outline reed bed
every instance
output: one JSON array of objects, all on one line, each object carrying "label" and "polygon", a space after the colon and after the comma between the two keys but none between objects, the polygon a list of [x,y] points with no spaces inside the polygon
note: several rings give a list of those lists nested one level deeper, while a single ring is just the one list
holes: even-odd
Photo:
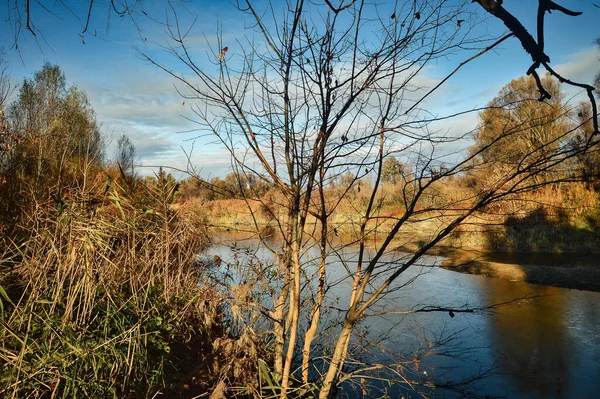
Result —
[{"label": "reed bed", "polygon": [[220,300],[215,290],[201,282],[199,267],[194,264],[195,254],[208,243],[204,229],[179,213],[170,210],[160,187],[149,191],[143,201],[130,199],[119,186],[114,186],[105,196],[90,203],[73,194],[59,205],[54,202],[37,203],[20,227],[20,242],[5,237],[0,247],[0,395],[5,398],[131,398],[152,397],[162,388],[174,383],[187,372],[179,366],[182,356],[174,356],[173,349],[193,357],[190,362],[199,362],[204,348],[210,348],[211,334],[218,329]]}]

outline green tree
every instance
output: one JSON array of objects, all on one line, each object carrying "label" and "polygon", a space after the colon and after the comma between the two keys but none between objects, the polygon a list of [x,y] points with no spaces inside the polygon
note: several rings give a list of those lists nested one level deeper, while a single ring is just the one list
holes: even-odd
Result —
[{"label": "green tree", "polygon": [[387,157],[383,163],[382,170],[381,178],[383,183],[393,184],[394,185],[400,183],[406,175],[406,166],[395,157]]}]

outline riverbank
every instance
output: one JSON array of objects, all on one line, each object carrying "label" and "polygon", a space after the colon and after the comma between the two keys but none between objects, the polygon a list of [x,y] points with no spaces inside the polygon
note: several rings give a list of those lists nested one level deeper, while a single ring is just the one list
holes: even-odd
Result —
[{"label": "riverbank", "polygon": [[[445,269],[461,273],[470,274],[513,281],[520,281],[534,284],[590,291],[600,292],[600,254],[594,253],[582,254],[576,253],[526,252],[517,253],[488,251],[480,247],[458,248],[452,245],[439,245],[430,249],[427,254],[444,258],[440,266]],[[402,252],[413,253],[419,249],[421,244],[418,236],[414,234],[399,234],[391,245],[392,250]],[[243,241],[256,238],[256,233],[240,231],[232,227],[225,229],[215,227],[216,236],[227,236]],[[351,235],[341,233],[335,238],[341,243],[352,246],[359,245]],[[376,247],[375,241],[369,241]]]},{"label": "riverbank", "polygon": [[[448,251],[444,254],[445,258],[441,264],[442,268],[462,273],[479,275],[513,281],[520,281],[535,284],[600,292],[600,260],[595,264],[590,256],[584,261],[578,260],[576,255],[570,263],[557,262],[553,264],[543,259],[553,256],[550,253],[540,257],[544,263],[537,264],[517,263],[510,262],[510,258],[516,255],[506,256],[506,261],[500,261],[488,260],[492,254],[461,250],[459,251]],[[525,256],[531,258],[535,261],[535,257]],[[565,257],[556,255],[560,258]]]}]

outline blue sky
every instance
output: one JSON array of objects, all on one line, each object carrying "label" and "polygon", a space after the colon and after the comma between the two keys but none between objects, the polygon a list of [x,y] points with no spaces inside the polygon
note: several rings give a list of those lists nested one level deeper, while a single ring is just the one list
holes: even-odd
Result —
[{"label": "blue sky", "polygon": [[[195,124],[186,119],[194,116],[175,89],[176,82],[166,74],[142,59],[135,48],[149,54],[160,62],[178,67],[161,47],[166,43],[165,26],[138,13],[134,24],[128,17],[121,20],[114,12],[108,20],[109,0],[96,0],[88,33],[81,37],[88,1],[67,1],[72,13],[66,11],[59,2],[47,1],[51,14],[32,1],[32,21],[40,31],[36,37],[25,31],[20,32],[17,51],[14,46],[14,17],[11,13],[12,1],[0,8],[0,15],[5,22],[0,27],[0,47],[4,47],[5,57],[15,83],[29,77],[47,61],[57,64],[64,70],[68,81],[86,91],[109,142],[108,155],[113,155],[117,136],[126,133],[135,145],[142,165],[161,165],[186,168],[184,150],[188,152],[194,147],[191,160],[204,177],[224,176],[230,165],[229,157],[224,149],[205,138],[192,140],[196,133],[183,133],[195,128]],[[532,61],[515,38],[503,43],[495,52],[489,53],[466,66],[445,85],[426,105],[437,114],[444,114],[484,105],[491,100],[503,85],[524,74]],[[589,83],[600,69],[595,41],[600,35],[600,8],[595,8],[592,1],[559,0],[560,5],[585,13],[578,17],[568,17],[556,12],[547,16],[546,33],[546,50],[557,70],[572,79]],[[217,49],[217,33],[232,41],[250,34],[248,21],[225,0],[196,0],[174,5],[183,25],[189,25],[196,18],[191,34],[196,57],[203,66],[212,67],[206,60],[211,56],[204,39]],[[473,53],[466,51],[427,67],[423,80],[432,86]],[[531,32],[535,32],[536,0],[506,0],[503,5],[518,17]],[[166,1],[147,1],[142,2],[145,13],[162,22],[169,11]],[[472,130],[477,124],[476,113],[451,121],[445,128],[460,131]],[[498,20],[489,19],[476,28],[483,33],[498,35],[506,30]],[[257,1],[256,9],[264,9],[267,2]],[[479,5],[472,4],[473,11],[482,15]],[[152,173],[151,168],[140,169],[144,175]],[[229,46],[234,56],[236,49],[235,44]],[[383,13],[386,7],[381,0]]]}]

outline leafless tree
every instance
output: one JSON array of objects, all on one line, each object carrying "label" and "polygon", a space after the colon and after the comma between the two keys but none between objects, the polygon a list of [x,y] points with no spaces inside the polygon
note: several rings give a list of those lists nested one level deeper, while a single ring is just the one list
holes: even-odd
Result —
[{"label": "leafless tree", "polygon": [[[50,17],[54,17],[58,20],[72,19],[78,23],[79,27],[78,32],[83,42],[90,36],[102,36],[103,32],[98,30],[102,27],[107,35],[110,30],[112,17],[121,20],[127,20],[135,27],[142,38],[141,20],[148,19],[160,23],[160,17],[153,15],[147,11],[143,0],[111,0],[107,2],[100,2],[93,0],[87,0],[81,3],[81,8],[71,3],[62,1],[58,2],[41,0],[34,1],[28,0],[8,0],[6,5],[7,15],[5,20],[9,25],[13,34],[13,41],[12,48],[19,51],[19,44],[22,40],[24,35],[31,35],[40,44],[53,45],[46,35],[48,31],[48,18],[39,18],[43,13]],[[103,27],[94,25],[94,16],[102,14]],[[169,7],[173,3],[165,1],[165,7]]]},{"label": "leafless tree", "polygon": [[[270,321],[269,331],[273,338],[274,372],[281,389],[276,395],[286,397],[295,389],[310,390],[310,370],[315,364],[313,345],[323,326],[322,313],[327,303],[328,290],[341,278],[329,269],[330,258],[340,253],[338,230],[351,225],[353,242],[359,247],[357,260],[340,259],[347,269],[348,288],[332,352],[316,385],[319,398],[328,399],[337,383],[353,375],[342,373],[349,359],[350,342],[358,323],[365,318],[388,312],[383,300],[412,281],[404,279],[407,270],[478,211],[500,200],[552,183],[552,179],[538,180],[534,177],[585,152],[598,143],[597,110],[590,86],[573,82],[553,72],[543,48],[543,34],[536,42],[515,18],[504,9],[501,1],[480,1],[476,2],[505,23],[512,33],[499,38],[480,38],[473,29],[477,20],[470,2],[419,1],[376,5],[363,1],[313,3],[301,0],[285,3],[282,10],[258,10],[250,0],[237,2],[237,9],[252,19],[254,36],[239,39],[238,43],[208,43],[213,50],[208,56],[215,67],[200,65],[188,40],[190,30],[182,28],[174,14],[168,27],[171,43],[168,49],[188,70],[188,76],[146,57],[184,84],[183,97],[193,101],[201,129],[211,133],[230,151],[237,176],[255,175],[277,188],[278,200],[272,201],[246,193],[249,209],[254,212],[250,200],[262,202],[283,241],[283,247],[272,249],[279,256],[267,274],[274,287],[271,306],[254,303]],[[434,123],[457,115],[432,116],[423,108],[424,100],[467,63],[514,36],[520,40],[535,62],[528,72],[534,76],[543,101],[550,95],[535,72],[541,64],[561,82],[583,88],[590,96],[594,129],[574,147],[556,146],[549,142],[538,143],[485,185],[480,193],[450,197],[434,203],[430,200],[449,178],[481,166],[482,153],[502,144],[500,139],[492,140],[453,163],[448,163],[448,145],[471,137],[471,132],[451,136],[435,130]],[[381,176],[384,162],[390,155],[413,167],[412,174],[402,182],[403,211],[398,215],[382,214]],[[478,49],[434,88],[425,88],[420,79],[428,63],[469,47]],[[415,245],[410,256],[387,258],[398,239]],[[334,212],[349,202],[357,215],[346,223],[332,220]],[[434,220],[437,224],[432,233],[415,241],[415,226]],[[332,196],[332,182],[344,174],[351,178]],[[550,1],[540,0],[541,13],[554,9],[567,12]],[[430,311],[457,312],[462,309],[427,307],[402,311]],[[301,357],[299,384],[294,383],[294,362]],[[569,137],[579,126],[571,126],[556,136]],[[316,248],[319,255],[307,263],[308,251]],[[309,315],[307,323],[302,323],[304,311]],[[256,231],[263,229],[256,220]]]},{"label": "leafless tree", "polygon": [[8,65],[5,61],[3,57],[4,53],[2,48],[0,48],[0,110],[4,110],[9,100],[14,88],[10,80],[10,76],[8,72]]},{"label": "leafless tree", "polygon": [[119,137],[117,144],[116,157],[116,161],[120,169],[125,176],[129,179],[135,178],[135,171],[134,166],[136,155],[136,151],[135,147],[127,135],[124,134]]}]

